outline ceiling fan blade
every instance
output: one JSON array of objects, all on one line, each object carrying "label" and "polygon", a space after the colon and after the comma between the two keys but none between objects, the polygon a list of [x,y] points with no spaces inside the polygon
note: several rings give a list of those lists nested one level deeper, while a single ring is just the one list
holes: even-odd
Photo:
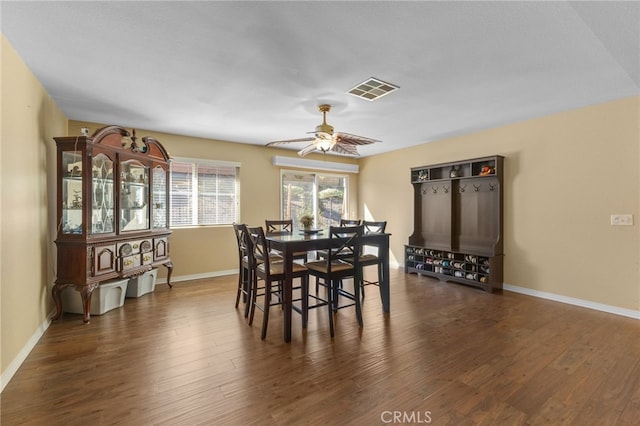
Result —
[{"label": "ceiling fan blade", "polygon": [[382,141],[365,137],[351,134],[342,132],[337,132],[334,136],[337,142],[342,144],[355,145],[365,145],[380,142]]},{"label": "ceiling fan blade", "polygon": [[355,145],[336,143],[331,149],[330,151],[337,154],[352,156],[359,156],[359,154]]},{"label": "ceiling fan blade", "polygon": [[299,151],[298,150],[298,155],[302,157],[303,157],[312,152],[317,150],[317,147],[313,144],[311,144]]},{"label": "ceiling fan blade", "polygon": [[298,142],[307,142],[312,141],[316,138],[314,137],[308,137],[304,138],[300,138],[296,139],[284,140],[272,141],[266,144],[265,146],[271,146],[281,144],[293,143]]}]

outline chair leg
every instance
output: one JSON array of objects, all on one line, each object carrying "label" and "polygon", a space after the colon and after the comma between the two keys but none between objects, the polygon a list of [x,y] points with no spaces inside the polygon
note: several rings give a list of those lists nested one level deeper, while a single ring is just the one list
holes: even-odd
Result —
[{"label": "chair leg", "polygon": [[[334,336],[334,332],[333,305],[332,296],[333,292],[332,289],[332,285],[331,285],[327,289],[327,307],[329,319],[330,333],[331,338],[335,337]],[[331,284],[333,283],[333,281],[330,281]]]},{"label": "chair leg", "polygon": [[302,309],[302,327],[306,329],[308,324],[309,302],[309,281],[308,276],[304,276],[302,279],[301,301]]},{"label": "chair leg", "polygon": [[235,308],[238,308],[239,303],[240,299],[240,295],[241,295],[244,284],[244,269],[241,264],[239,271],[238,279],[237,296],[236,294]]},{"label": "chair leg", "polygon": [[256,274],[251,274],[251,296],[250,311],[248,325],[252,325],[254,317],[256,304],[257,302],[257,292],[258,294],[257,283],[258,279]]},{"label": "chair leg", "polygon": [[362,309],[360,291],[363,288],[358,284],[362,279],[361,275],[360,277],[354,277],[354,298],[356,314],[357,319],[360,327],[363,327]]},{"label": "chair leg", "polygon": [[253,294],[254,294],[252,286],[252,273],[249,269],[245,269],[246,273],[245,277],[243,279],[243,285],[246,289],[246,298],[245,311],[244,315],[246,319],[249,315],[250,309],[252,305],[253,301]]},{"label": "chair leg", "polygon": [[271,299],[271,283],[266,282],[265,285],[265,295],[263,315],[263,320],[262,327],[261,338],[263,341],[266,337],[269,317]]}]

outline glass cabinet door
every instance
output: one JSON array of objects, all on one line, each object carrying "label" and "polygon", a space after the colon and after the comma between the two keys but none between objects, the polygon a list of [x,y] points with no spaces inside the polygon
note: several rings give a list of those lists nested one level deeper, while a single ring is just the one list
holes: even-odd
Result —
[{"label": "glass cabinet door", "polygon": [[129,231],[149,229],[149,210],[148,206],[149,194],[148,184],[149,180],[149,169],[141,163],[133,160],[121,162],[121,169],[120,180],[121,184],[120,199],[120,231]]},{"label": "glass cabinet door", "polygon": [[153,170],[152,213],[152,227],[155,229],[164,228],[168,228],[167,217],[167,175],[166,170],[159,166],[156,166]]},{"label": "glass cabinet door", "polygon": [[63,234],[82,234],[83,230],[82,199],[83,192],[82,163],[82,151],[65,151],[61,153],[62,163],[62,183],[61,206],[62,210],[61,225]]},{"label": "glass cabinet door", "polygon": [[103,154],[99,154],[93,157],[92,164],[92,221],[91,230],[92,234],[110,233],[114,232],[114,197],[113,162],[110,158]]}]

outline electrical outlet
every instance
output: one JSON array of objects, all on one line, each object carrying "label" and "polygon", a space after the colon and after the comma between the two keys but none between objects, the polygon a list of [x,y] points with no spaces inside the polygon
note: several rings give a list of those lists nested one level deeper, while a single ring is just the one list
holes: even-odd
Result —
[{"label": "electrical outlet", "polygon": [[633,215],[631,214],[612,214],[610,217],[610,222],[611,226],[629,226],[633,225]]}]

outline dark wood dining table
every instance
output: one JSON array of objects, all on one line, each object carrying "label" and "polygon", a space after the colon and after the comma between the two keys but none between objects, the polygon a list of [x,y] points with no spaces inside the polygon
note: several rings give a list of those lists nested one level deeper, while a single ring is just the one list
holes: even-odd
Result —
[{"label": "dark wood dining table", "polygon": [[[285,233],[265,236],[271,249],[281,251],[285,265],[285,279],[283,284],[284,296],[284,341],[291,342],[292,300],[292,278],[291,273],[293,261],[293,254],[296,252],[322,250],[339,247],[341,243],[340,239],[330,239],[328,230],[321,230],[316,233],[306,233],[301,230],[295,230],[291,233]],[[382,275],[379,285],[383,311],[388,313],[390,309],[389,256],[389,233],[370,233],[362,236],[362,244],[368,246],[374,246],[378,248],[378,255],[382,264]]]}]

